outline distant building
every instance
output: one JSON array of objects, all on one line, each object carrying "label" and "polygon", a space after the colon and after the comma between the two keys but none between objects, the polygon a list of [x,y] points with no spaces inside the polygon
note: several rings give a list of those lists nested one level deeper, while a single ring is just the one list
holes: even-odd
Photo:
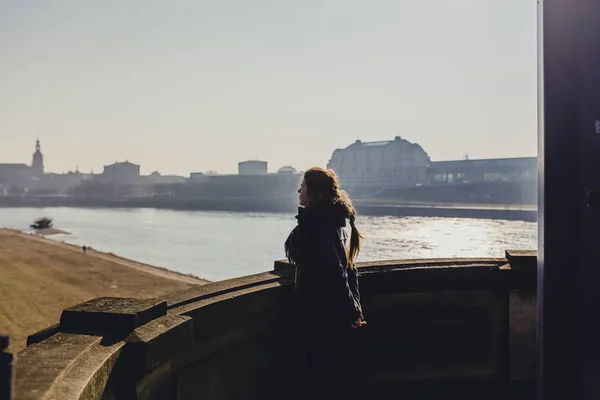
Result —
[{"label": "distant building", "polygon": [[290,166],[284,166],[279,169],[277,173],[282,174],[296,174],[297,172],[298,171],[294,168]]},{"label": "distant building", "polygon": [[205,182],[209,180],[210,174],[205,174],[201,172],[197,172],[193,173],[190,173],[190,182]]},{"label": "distant building", "polygon": [[140,183],[145,185],[152,184],[156,185],[157,184],[181,183],[186,182],[186,178],[182,176],[174,175],[163,175],[156,171],[149,175],[150,176],[145,176],[141,177],[141,181]]},{"label": "distant building", "polygon": [[140,166],[127,161],[125,162],[117,162],[110,165],[104,166],[104,170],[100,177],[102,181],[108,182],[119,185],[130,185],[139,183],[140,175]]},{"label": "distant building", "polygon": [[70,171],[64,174],[53,174],[55,173],[46,174],[41,184],[36,187],[34,194],[38,195],[49,194],[63,194],[68,192],[74,188],[80,185],[85,181],[91,179],[91,174],[83,174],[77,170],[75,171]]},{"label": "distant building", "polygon": [[290,200],[297,201],[297,190],[303,178],[297,174],[258,174],[254,175],[226,174],[221,175],[198,175],[185,184],[156,185],[157,195],[186,198],[223,199],[223,200],[242,199],[264,202],[268,202],[272,204],[285,203]]},{"label": "distant building", "polygon": [[239,175],[266,175],[268,172],[268,163],[264,161],[254,160],[250,160],[248,161],[238,162],[238,171]]},{"label": "distant building", "polygon": [[408,187],[426,183],[430,159],[426,152],[419,145],[408,141],[398,136],[393,140],[373,142],[363,142],[359,140],[344,149],[335,150],[327,167],[334,170],[340,178],[342,184],[345,189],[366,194],[390,187]]},{"label": "distant building", "polygon": [[0,164],[0,184],[7,187],[14,186],[25,187],[31,184],[34,176],[34,172],[32,168],[25,164]]},{"label": "distant building", "polygon": [[535,180],[537,176],[537,157],[474,160],[466,158],[465,160],[432,162],[429,169],[428,178],[428,184],[433,185],[463,183],[475,183],[501,181],[524,180]]},{"label": "distant building", "polygon": [[0,184],[4,187],[17,187],[24,190],[35,186],[38,182],[44,178],[44,166],[43,157],[39,140],[36,143],[36,150],[33,156],[32,167],[25,164],[0,164]]}]

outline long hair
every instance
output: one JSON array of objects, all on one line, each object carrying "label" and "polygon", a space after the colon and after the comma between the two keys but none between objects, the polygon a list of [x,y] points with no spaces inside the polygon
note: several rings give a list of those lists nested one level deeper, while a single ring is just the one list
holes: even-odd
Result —
[{"label": "long hair", "polygon": [[354,262],[360,251],[361,241],[363,237],[355,224],[356,220],[356,211],[347,192],[341,189],[340,190],[339,179],[333,170],[314,167],[305,172],[304,177],[304,182],[306,186],[309,199],[306,209],[316,208],[320,206],[332,204],[339,204],[343,206],[351,227],[350,243],[347,250],[348,262],[350,267],[354,267]]}]

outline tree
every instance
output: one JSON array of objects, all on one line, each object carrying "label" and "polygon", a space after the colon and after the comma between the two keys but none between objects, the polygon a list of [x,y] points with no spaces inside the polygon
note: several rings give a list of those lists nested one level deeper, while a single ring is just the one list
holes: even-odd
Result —
[{"label": "tree", "polygon": [[52,228],[53,224],[53,220],[50,218],[45,217],[35,220],[34,224],[30,225],[31,228],[37,230]]}]

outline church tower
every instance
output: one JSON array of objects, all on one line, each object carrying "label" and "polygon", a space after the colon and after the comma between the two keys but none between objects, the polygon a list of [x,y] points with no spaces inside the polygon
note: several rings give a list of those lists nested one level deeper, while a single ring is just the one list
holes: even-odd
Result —
[{"label": "church tower", "polygon": [[35,176],[39,178],[43,177],[44,173],[44,168],[43,155],[41,151],[41,147],[39,139],[38,139],[36,143],[36,151],[33,156],[32,167],[33,171],[34,169]]}]

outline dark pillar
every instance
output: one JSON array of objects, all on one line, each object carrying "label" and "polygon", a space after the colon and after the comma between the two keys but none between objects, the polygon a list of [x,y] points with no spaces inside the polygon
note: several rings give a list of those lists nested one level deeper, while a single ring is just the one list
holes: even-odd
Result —
[{"label": "dark pillar", "polygon": [[600,201],[590,201],[588,192],[600,189],[600,0],[543,0],[540,6],[540,50],[539,206],[538,317],[538,399],[600,399]]},{"label": "dark pillar", "polygon": [[8,352],[9,342],[9,336],[0,336],[0,399],[5,399],[9,400],[13,398],[14,377],[13,362],[13,355]]}]

